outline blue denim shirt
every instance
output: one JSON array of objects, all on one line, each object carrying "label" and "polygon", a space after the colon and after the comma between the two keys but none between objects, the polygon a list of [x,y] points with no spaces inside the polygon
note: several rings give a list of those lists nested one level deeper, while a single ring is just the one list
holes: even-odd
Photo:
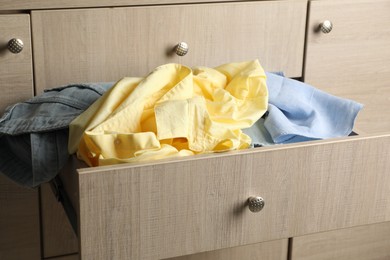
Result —
[{"label": "blue denim shirt", "polygon": [[0,172],[19,184],[29,187],[36,187],[42,183],[49,181],[55,177],[66,163],[69,156],[67,151],[68,135],[68,126],[73,119],[83,112],[97,99],[102,96],[104,92],[111,87],[114,83],[103,83],[99,84],[75,84],[47,90],[42,94],[24,102],[8,107],[0,120]]}]

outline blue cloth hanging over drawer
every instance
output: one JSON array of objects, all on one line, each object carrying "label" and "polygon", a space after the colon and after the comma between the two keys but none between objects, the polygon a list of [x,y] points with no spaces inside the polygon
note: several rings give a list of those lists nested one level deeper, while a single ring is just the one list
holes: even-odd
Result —
[{"label": "blue cloth hanging over drawer", "polygon": [[48,90],[43,94],[21,103],[8,107],[4,114],[0,120],[0,172],[22,186],[35,187],[54,178],[66,163],[69,156],[67,149],[68,139],[68,128],[71,121],[76,117],[83,112],[109,88],[114,83],[106,83],[102,84],[75,84]]},{"label": "blue cloth hanging over drawer", "polygon": [[267,79],[267,85],[269,93],[269,101],[268,114],[266,117],[259,120],[251,127],[242,131],[252,138],[252,144],[261,146],[267,145],[298,142],[347,136],[351,133],[358,112],[362,109],[363,105],[351,100],[334,96],[305,83],[285,77],[279,74],[273,73],[266,73]]}]

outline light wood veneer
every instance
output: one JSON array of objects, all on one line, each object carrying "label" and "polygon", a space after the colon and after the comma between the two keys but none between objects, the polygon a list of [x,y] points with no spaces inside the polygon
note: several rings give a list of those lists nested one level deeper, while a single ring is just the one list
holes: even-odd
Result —
[{"label": "light wood veneer", "polygon": [[[144,76],[156,67],[165,63],[176,62],[190,66],[204,66],[213,67],[229,62],[258,59],[267,71],[283,71],[287,76],[298,77],[302,75],[306,8],[306,1],[266,1],[259,2],[181,5],[124,8],[42,11],[32,11],[32,22],[34,37],[35,66],[36,70],[35,77],[36,87],[40,93],[43,89],[73,82],[117,81],[125,76]],[[186,56],[180,57],[172,53],[174,46],[181,41],[189,43],[189,51]]]},{"label": "light wood veneer", "polygon": [[[390,24],[390,0],[365,0],[351,1],[314,1],[310,3],[305,71],[304,75],[305,81],[335,95],[350,98],[364,104],[364,108],[357,119],[356,127],[362,132],[369,133],[390,132],[390,26],[385,26]],[[333,24],[333,29],[329,34],[324,34],[317,31],[318,25],[325,20],[330,20]]]},{"label": "light wood veneer", "polygon": [[[0,174],[0,259],[32,259],[30,260],[40,259],[41,254],[40,249],[39,206],[39,198],[38,191],[24,188],[19,186]],[[30,30],[30,17],[26,14],[0,14],[0,115],[2,115],[6,107],[12,104],[32,97],[33,92],[32,71],[32,60]],[[20,38],[24,43],[24,48],[22,52],[18,54],[11,53],[7,48],[7,42],[13,38]]]},{"label": "light wood veneer", "polygon": [[288,254],[288,239],[279,240],[271,241],[238,247],[231,248],[196,254],[166,259],[167,260],[238,260],[257,260],[261,259],[280,260],[287,260]]},{"label": "light wood veneer", "polygon": [[[100,257],[112,259],[159,259],[290,237],[324,231],[390,220],[390,190],[388,173],[390,169],[390,135],[374,137],[355,137],[337,140],[259,149],[243,152],[189,158],[184,160],[172,160],[134,165],[123,165],[80,169],[78,174],[79,182],[79,228],[82,258],[88,259]],[[261,195],[265,200],[266,206],[259,214],[253,214],[244,205],[250,195]]]},{"label": "light wood veneer", "polygon": [[[0,52],[0,87],[7,89],[0,97],[0,107],[30,97],[32,92],[32,77],[29,14],[5,15],[3,10],[32,10],[35,75],[37,94],[45,89],[72,82],[115,81],[124,76],[142,76],[158,65],[168,62],[212,66],[227,62],[258,58],[267,71],[284,71],[288,77],[304,77],[305,81],[334,94],[354,99],[366,105],[357,122],[357,129],[370,135],[265,148],[229,153],[200,156],[138,164],[88,168],[73,160],[62,173],[63,182],[78,215],[81,257],[85,259],[158,259],[187,255],[179,259],[225,259],[236,256],[251,258],[262,254],[283,259],[287,254],[287,238],[293,237],[291,260],[323,256],[337,243],[332,257],[365,255],[375,248],[380,257],[386,257],[388,225],[382,221],[390,221],[390,134],[389,63],[389,26],[390,0],[318,0],[310,1],[305,59],[304,50],[307,0],[229,2],[194,0],[110,0],[52,1],[3,0],[1,5],[0,26]],[[0,210],[0,226],[7,236],[0,236],[0,247],[6,245],[7,251],[0,250],[0,258],[20,257],[9,245],[17,244],[12,236],[21,230],[18,225],[8,226],[10,213],[28,234],[26,244],[26,258],[39,258],[39,241],[31,238],[37,236],[37,226],[28,225],[23,216],[37,222],[37,193],[14,192],[12,186],[0,179],[0,206],[11,210]],[[47,256],[75,251],[75,238],[58,251],[63,240],[46,240],[56,232],[48,218],[63,219],[63,214],[42,211],[44,237],[43,254]],[[5,42],[14,37],[27,38],[25,49],[19,56],[4,52]],[[259,195],[265,199],[266,207],[257,214],[250,213],[245,204],[248,196]],[[167,54],[179,40],[189,42],[190,52],[181,58]],[[315,30],[324,19],[332,20],[334,27],[330,35],[319,34]],[[59,208],[48,194],[47,187],[42,187],[42,209]],[[12,205],[11,194],[24,202]],[[77,259],[79,255],[69,255],[62,259]],[[91,8],[103,6],[128,6],[112,8]],[[19,208],[23,203],[30,203],[31,207]],[[64,9],[88,6],[88,9]],[[321,256],[316,249],[325,250]],[[371,247],[363,247],[364,243],[370,243]]]},{"label": "light wood veneer", "polygon": [[313,234],[305,236],[293,238],[292,260],[331,260],[335,259],[342,260],[352,259],[357,260],[369,260],[390,259],[390,221],[378,224],[368,225],[345,229],[321,233]]},{"label": "light wood veneer", "polygon": [[[2,115],[6,107],[17,102],[25,100],[32,97],[33,93],[32,64],[31,39],[30,34],[30,15],[24,14],[4,15],[6,14],[0,16],[0,93],[0,115]],[[24,44],[24,48],[21,53],[15,54],[11,53],[7,48],[7,42],[13,38],[17,38],[22,40]]]},{"label": "light wood veneer", "polygon": [[[100,1],[92,0],[33,0],[35,1],[27,0],[2,0],[1,10],[26,10],[45,9],[49,9],[78,8],[82,8],[89,7],[87,8],[98,7],[127,6],[152,5],[175,4],[205,3],[232,2],[244,2],[249,0],[98,0]],[[302,1],[300,0],[287,0],[290,1]],[[269,0],[259,0],[262,1],[271,1]]]},{"label": "light wood veneer", "polygon": [[15,260],[26,259],[37,260],[41,258],[40,245],[40,231],[39,206],[38,208],[39,200],[38,191],[23,188],[12,182],[0,173],[0,259],[9,260]]}]

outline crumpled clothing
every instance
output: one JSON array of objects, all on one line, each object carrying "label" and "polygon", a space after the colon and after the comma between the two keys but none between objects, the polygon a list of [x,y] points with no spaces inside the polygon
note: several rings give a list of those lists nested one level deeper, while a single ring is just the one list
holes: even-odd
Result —
[{"label": "crumpled clothing", "polygon": [[276,73],[266,73],[269,96],[269,104],[267,116],[258,120],[252,127],[242,130],[252,138],[252,145],[264,146],[276,144],[283,144],[347,136],[352,132],[354,123],[359,111],[362,109],[363,105],[352,100],[337,97],[315,88],[308,84],[288,78]]},{"label": "crumpled clothing", "polygon": [[255,61],[225,64],[216,68],[199,67],[192,69],[179,64],[168,64],[158,67],[145,78],[124,78],[119,81],[87,110],[70,123],[69,153],[77,152],[79,158],[85,161],[88,165],[93,166],[127,162],[133,162],[170,157],[248,148],[252,140],[240,130],[250,127],[266,112],[268,104],[268,93],[265,73],[259,62]]},{"label": "crumpled clothing", "polygon": [[66,148],[68,143],[68,127],[71,121],[83,112],[94,102],[103,95],[106,91],[114,83],[102,83],[100,84],[74,84],[47,90],[42,94],[26,101],[8,107],[0,120],[0,172],[15,182],[23,186],[34,188],[45,182],[52,180],[59,172],[67,162],[69,155]]}]

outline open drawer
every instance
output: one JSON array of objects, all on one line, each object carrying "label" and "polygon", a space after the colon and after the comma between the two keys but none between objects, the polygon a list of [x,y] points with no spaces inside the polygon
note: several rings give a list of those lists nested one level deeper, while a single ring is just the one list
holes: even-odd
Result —
[{"label": "open drawer", "polygon": [[[318,141],[233,152],[138,164],[128,164],[90,168],[82,168],[76,158],[60,176],[77,212],[81,257],[87,259],[159,259],[236,246],[330,230],[390,220],[390,160],[390,135],[375,136],[359,136],[323,141]],[[266,203],[262,211],[253,214],[248,208],[247,201],[250,196],[261,196]]]},{"label": "open drawer", "polygon": [[[76,212],[81,259],[159,259],[286,238],[324,231],[390,220],[390,160],[390,134],[364,135],[337,139],[255,149],[133,164],[87,168],[75,158],[61,174],[62,182]],[[187,65],[203,65],[211,67],[223,63],[258,58],[266,71],[283,71],[289,77],[301,77],[303,66],[307,0],[297,1],[255,1],[247,2],[88,9],[32,11],[32,19],[36,89],[40,92],[44,89],[72,82],[115,81],[124,76],[142,76],[161,63],[178,62]],[[250,196],[261,196],[265,201],[265,208],[257,213],[250,212],[247,203]],[[186,56],[180,57],[170,53],[179,41],[188,42],[190,50]],[[309,67],[314,63],[307,61],[305,78],[310,79]],[[313,45],[309,42],[308,53]]]}]

